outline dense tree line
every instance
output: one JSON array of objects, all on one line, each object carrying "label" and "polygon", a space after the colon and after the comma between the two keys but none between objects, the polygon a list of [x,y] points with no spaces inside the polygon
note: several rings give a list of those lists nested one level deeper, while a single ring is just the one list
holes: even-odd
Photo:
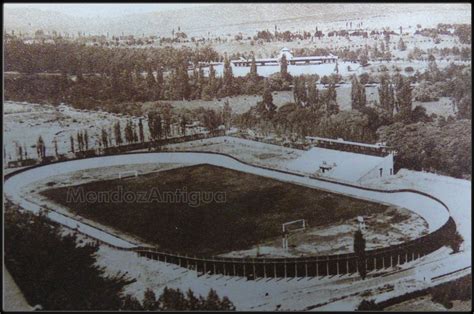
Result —
[{"label": "dense tree line", "polygon": [[446,121],[442,118],[437,121],[431,122],[420,122],[409,124],[395,123],[391,125],[382,127],[377,132],[380,139],[398,151],[396,159],[396,165],[397,169],[406,168],[419,171],[423,169],[427,171],[438,172],[438,173],[455,177],[470,177],[472,170],[472,164],[471,151],[472,147],[471,138],[471,120],[454,120]]},{"label": "dense tree line", "polygon": [[144,294],[143,302],[140,303],[137,299],[127,296],[124,302],[123,309],[131,311],[234,311],[235,307],[227,297],[220,298],[212,288],[206,297],[201,296],[197,297],[190,289],[185,293],[178,289],[174,289],[165,287],[163,293],[157,298],[155,294],[151,289],[147,289]]},{"label": "dense tree line", "polygon": [[428,101],[435,100],[440,97],[450,97],[456,109],[456,114],[459,119],[472,119],[472,72],[470,67],[452,64],[442,70],[439,69],[434,58],[430,58],[430,62],[428,70],[421,74],[418,79],[421,83],[415,90],[415,97],[421,101]]},{"label": "dense tree line", "polygon": [[238,116],[235,121],[238,126],[245,128],[260,128],[266,133],[274,132],[278,134],[294,135],[298,137],[303,137],[315,132],[327,132],[327,122],[339,113],[339,107],[336,100],[336,90],[335,83],[337,76],[332,76],[326,90],[319,91],[316,85],[316,77],[310,77],[300,76],[293,79],[293,90],[294,102],[286,104],[277,109],[273,102],[271,86],[269,81],[265,84],[263,100],[259,102],[247,112]]},{"label": "dense tree line", "polygon": [[206,297],[196,297],[191,289],[185,294],[178,289],[165,288],[162,294],[157,299],[152,290],[148,289],[145,293],[142,303],[134,297],[123,293],[123,288],[128,284],[133,283],[136,279],[130,279],[124,274],[119,273],[114,276],[106,276],[104,268],[96,265],[96,253],[99,248],[97,244],[82,243],[75,234],[63,236],[61,228],[50,221],[43,213],[39,216],[22,212],[12,203],[7,202],[5,208],[5,264],[30,305],[41,305],[42,310],[227,310],[235,310],[234,304],[226,297],[220,298],[215,291],[211,289]]},{"label": "dense tree line", "polygon": [[[247,112],[238,116],[234,121],[242,128],[258,129],[264,134],[274,133],[280,136],[296,139],[311,135],[365,142],[385,141],[399,152],[396,159],[396,167],[418,170],[423,169],[457,177],[470,177],[471,171],[469,150],[470,144],[470,121],[472,113],[471,94],[471,73],[469,67],[451,65],[440,71],[433,58],[428,69],[417,78],[421,81],[417,88],[425,82],[438,85],[437,94],[452,98],[457,111],[456,116],[457,120],[452,116],[447,119],[434,114],[428,116],[424,107],[418,106],[414,107],[412,89],[412,79],[397,73],[391,76],[384,72],[380,75],[378,88],[379,100],[368,104],[366,98],[364,85],[369,79],[362,75],[358,77],[353,76],[351,96],[352,110],[339,111],[336,101],[336,90],[333,83],[337,78],[335,74],[329,79],[328,89],[319,91],[315,83],[319,78],[315,76],[301,76],[293,78],[293,91],[294,101],[277,108],[272,107],[271,86],[266,90],[264,99]],[[443,153],[434,154],[443,149]]]},{"label": "dense tree line", "polygon": [[183,62],[190,64],[197,64],[201,62],[219,61],[220,57],[218,53],[208,46],[192,48],[188,47],[175,48],[170,46],[157,48],[115,48],[91,46],[65,40],[58,39],[53,43],[38,43],[28,44],[18,39],[4,40],[4,59],[5,71],[14,71],[24,73],[66,73],[75,75],[86,74],[105,74],[110,75],[116,67],[121,71],[132,71],[137,70],[141,72],[146,72],[150,66],[154,69],[159,67],[176,68]]},{"label": "dense tree line", "polygon": [[[207,100],[244,94],[262,94],[264,82],[263,78],[257,74],[257,68],[255,62],[252,63],[252,71],[244,77],[234,77],[227,55],[224,60],[224,69],[222,77],[218,77],[212,65],[209,68],[208,74],[205,75],[203,68],[196,68],[189,73],[186,59],[181,59],[175,67],[170,67],[166,74],[162,66],[152,67],[151,63],[146,67],[146,71],[142,72],[139,68],[129,69],[126,65],[110,66],[106,73],[84,74],[80,72],[73,76],[65,72],[61,74],[51,75],[41,74],[9,75],[5,76],[5,99],[38,102],[49,102],[55,104],[62,102],[71,103],[74,107],[89,109],[102,105],[108,105],[119,102],[141,102],[163,100],[185,100],[202,99]],[[271,80],[275,90],[288,89],[289,75],[286,73],[280,77],[276,77]]]},{"label": "dense tree line", "polygon": [[75,235],[62,236],[60,228],[54,225],[44,217],[20,212],[7,202],[5,216],[5,264],[25,296],[29,304],[33,305],[40,304],[44,310],[120,310],[123,299],[123,288],[134,281],[121,274],[106,277],[104,268],[97,266],[95,256],[99,246],[90,244],[77,245],[78,240]]}]

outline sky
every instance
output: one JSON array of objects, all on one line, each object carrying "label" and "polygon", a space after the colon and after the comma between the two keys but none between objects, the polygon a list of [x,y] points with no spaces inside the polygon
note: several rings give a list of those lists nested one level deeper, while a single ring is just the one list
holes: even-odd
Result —
[{"label": "sky", "polygon": [[46,11],[54,11],[59,12],[73,16],[82,17],[117,17],[130,14],[166,11],[199,6],[210,5],[210,3],[162,3],[158,4],[146,3],[118,3],[114,4],[108,3],[62,3],[58,4],[44,3],[6,3],[5,6],[6,11],[10,8],[34,8]]}]

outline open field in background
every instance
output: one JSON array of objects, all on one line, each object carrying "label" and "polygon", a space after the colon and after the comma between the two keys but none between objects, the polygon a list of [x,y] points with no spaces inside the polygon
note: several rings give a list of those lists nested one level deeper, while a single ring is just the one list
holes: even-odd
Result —
[{"label": "open field in background", "polygon": [[[257,102],[262,100],[262,96],[258,95],[242,95],[238,96],[230,97],[208,101],[203,100],[179,101],[163,101],[171,104],[178,109],[195,109],[200,107],[216,109],[222,109],[226,100],[228,101],[232,109],[233,113],[240,114],[245,112],[253,106],[255,106]],[[426,108],[428,116],[432,113],[446,117],[450,115],[456,115],[452,103],[448,97],[442,97],[437,101],[427,102],[413,101],[413,108],[419,105]],[[337,100],[340,110],[351,110],[351,84],[345,84],[337,88]],[[272,93],[273,97],[273,101],[276,106],[280,107],[290,102],[294,102],[293,91],[276,91]],[[372,86],[366,88],[367,101],[378,101],[378,87]],[[143,110],[149,110],[156,106],[156,102],[147,102],[143,104]],[[325,88],[317,87],[321,89]]]},{"label": "open field in background", "polygon": [[[162,249],[183,252],[190,254],[214,254],[249,248],[265,239],[279,236],[281,232],[281,223],[297,219],[306,219],[312,227],[327,225],[335,222],[353,219],[359,215],[366,216],[383,213],[387,207],[382,205],[335,194],[316,190],[209,165],[200,165],[170,170],[123,180],[111,180],[87,183],[76,187],[82,187],[85,191],[114,191],[121,185],[124,191],[149,191],[152,187],[157,188],[160,192],[182,190],[208,192],[226,192],[226,200],[224,204],[215,202],[204,203],[197,207],[182,203],[113,204],[75,203],[71,210],[80,215],[129,233],[135,234],[151,243],[156,244]],[[67,187],[42,191],[41,194],[62,205],[67,206]]]}]

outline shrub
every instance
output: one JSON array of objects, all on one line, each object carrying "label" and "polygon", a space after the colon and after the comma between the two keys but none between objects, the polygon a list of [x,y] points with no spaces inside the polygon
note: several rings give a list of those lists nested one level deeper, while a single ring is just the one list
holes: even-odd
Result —
[{"label": "shrub", "polygon": [[453,249],[453,253],[458,253],[460,250],[461,245],[463,242],[464,241],[461,235],[460,235],[457,230],[455,233],[453,233],[449,240],[449,244],[452,249]]},{"label": "shrub", "polygon": [[383,309],[373,300],[363,300],[358,306],[356,310],[359,311],[379,311]]}]

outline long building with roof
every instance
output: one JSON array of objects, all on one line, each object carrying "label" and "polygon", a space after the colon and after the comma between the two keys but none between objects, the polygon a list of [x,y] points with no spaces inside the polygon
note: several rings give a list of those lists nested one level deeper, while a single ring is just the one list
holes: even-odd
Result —
[{"label": "long building with roof", "polygon": [[[271,65],[279,65],[284,54],[289,65],[299,65],[331,63],[337,63],[338,57],[334,55],[330,54],[327,56],[315,56],[295,57],[289,48],[284,47],[286,48],[282,48],[277,58],[272,58],[256,59],[255,63],[260,66]],[[250,66],[253,60],[242,58],[242,57],[238,60],[232,60],[233,66]]]}]

